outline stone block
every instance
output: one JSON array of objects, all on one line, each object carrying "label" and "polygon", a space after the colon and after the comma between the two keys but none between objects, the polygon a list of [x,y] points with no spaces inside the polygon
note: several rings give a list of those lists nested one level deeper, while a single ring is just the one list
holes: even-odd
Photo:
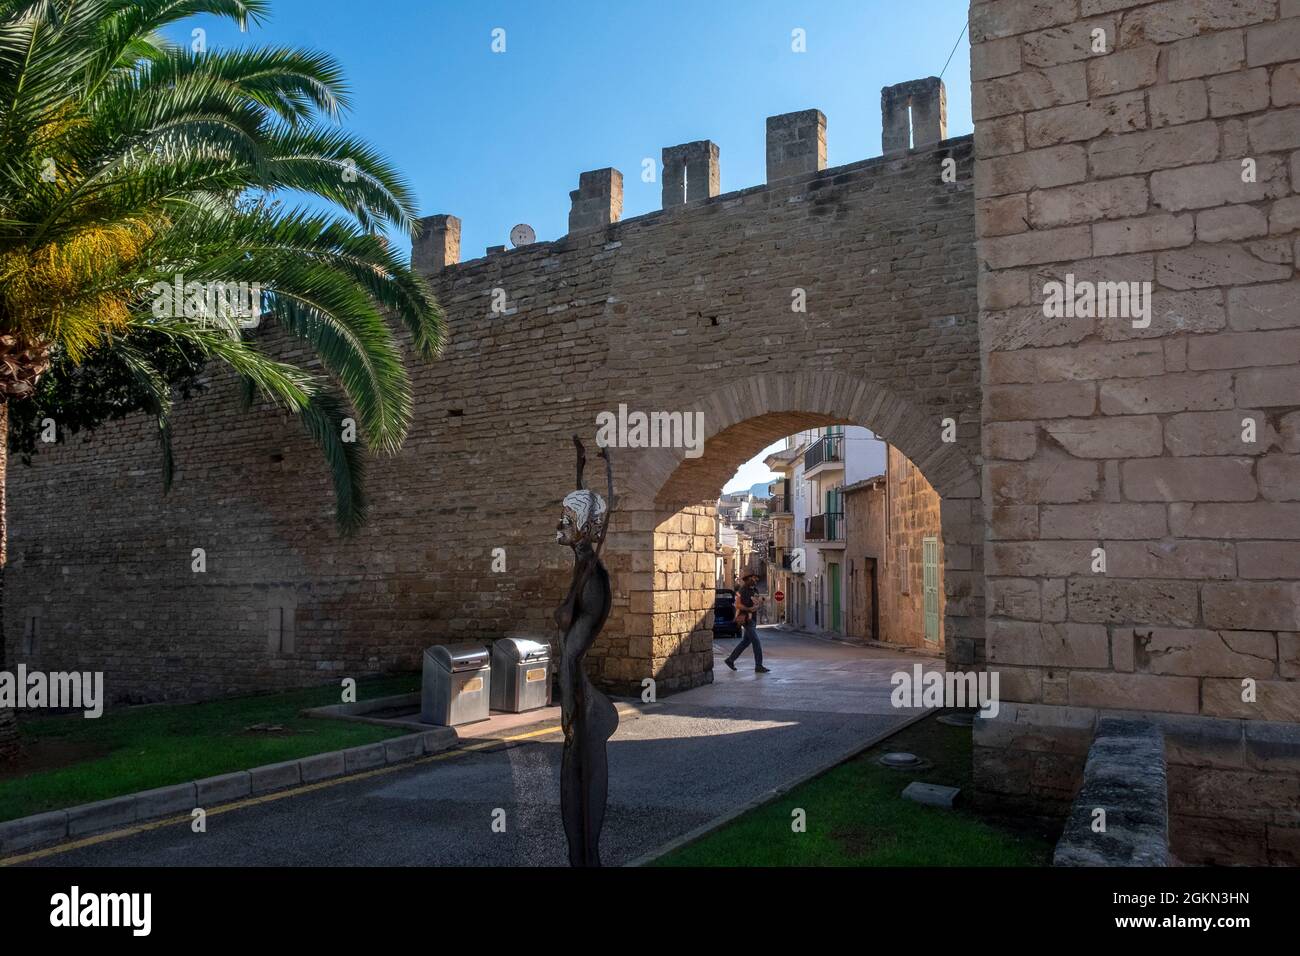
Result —
[{"label": "stone block", "polygon": [[343,775],[345,771],[345,763],[343,754],[341,750],[302,758],[299,762],[302,783],[310,783]]},{"label": "stone block", "polygon": [[136,795],[128,795],[99,801],[70,808],[67,812],[67,833],[69,837],[76,837],[124,826],[137,821]]},{"label": "stone block", "polygon": [[181,784],[144,791],[136,794],[136,818],[142,821],[192,811],[197,805],[197,789],[194,782]]},{"label": "stone block", "polygon": [[296,786],[302,783],[302,773],[299,759],[255,767],[249,771],[251,795],[257,795]]},{"label": "stone block", "polygon": [[251,795],[251,778],[249,772],[241,771],[202,779],[195,782],[197,806],[206,807],[216,804],[245,798]]},{"label": "stone block", "polygon": [[60,842],[68,836],[68,813],[64,809],[29,816],[0,823],[0,855],[11,855],[46,844]]},{"label": "stone block", "polygon": [[382,766],[386,763],[386,747],[382,742],[345,749],[343,752],[345,772],[350,774]]}]

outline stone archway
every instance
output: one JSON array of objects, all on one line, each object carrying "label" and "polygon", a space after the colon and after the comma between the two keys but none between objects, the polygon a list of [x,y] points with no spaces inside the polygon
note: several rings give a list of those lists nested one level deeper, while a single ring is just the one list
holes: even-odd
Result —
[{"label": "stone archway", "polygon": [[607,645],[601,671],[606,683],[623,693],[639,693],[642,679],[652,676],[660,693],[680,690],[711,681],[712,659],[711,615],[714,583],[715,502],[724,484],[744,462],[777,439],[811,427],[835,424],[863,425],[901,451],[921,470],[942,499],[946,655],[950,665],[972,665],[983,661],[983,593],[981,577],[983,522],[978,474],[979,422],[966,422],[953,442],[942,441],[942,422],[870,380],[841,372],[807,370],[780,377],[752,377],[711,391],[684,407],[704,413],[704,453],[691,459],[683,449],[649,449],[638,452],[625,480],[626,493],[621,496],[622,530],[615,548],[626,558],[617,584],[628,600],[622,638]]}]

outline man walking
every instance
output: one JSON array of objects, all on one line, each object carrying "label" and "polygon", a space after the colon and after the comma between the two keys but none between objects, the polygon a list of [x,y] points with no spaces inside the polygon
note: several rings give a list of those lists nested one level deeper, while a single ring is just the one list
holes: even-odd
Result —
[{"label": "man walking", "polygon": [[756,584],[759,576],[751,571],[742,575],[742,587],[736,591],[736,623],[743,628],[743,638],[724,662],[732,671],[736,670],[735,661],[746,648],[752,644],[756,673],[770,673],[769,669],[764,667],[762,661],[762,650],[756,628],[756,613],[765,600],[757,591]]}]

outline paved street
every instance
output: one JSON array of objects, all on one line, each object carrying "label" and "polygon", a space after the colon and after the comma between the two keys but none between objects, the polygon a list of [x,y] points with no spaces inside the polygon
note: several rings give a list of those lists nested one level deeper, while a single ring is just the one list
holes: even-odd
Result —
[{"label": "paved street", "polygon": [[[720,663],[734,642],[717,643],[715,682],[625,715],[610,745],[610,800],[602,846],[605,864],[626,863],[873,740],[916,714],[889,706],[889,674],[920,659],[884,650],[851,647],[763,628],[765,661],[773,673],[757,676],[747,652],[735,674]],[[565,841],[558,813],[558,768],[562,741],[558,731],[496,752],[471,753],[209,816],[207,834],[193,834],[187,823],[164,827],[33,861],[40,865],[90,866],[109,865],[553,865],[566,863]],[[492,832],[493,812],[505,810],[506,833]]]}]

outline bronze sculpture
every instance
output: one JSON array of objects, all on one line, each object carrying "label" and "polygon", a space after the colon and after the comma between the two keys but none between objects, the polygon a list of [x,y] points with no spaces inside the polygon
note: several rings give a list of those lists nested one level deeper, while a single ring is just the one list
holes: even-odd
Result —
[{"label": "bronze sculpture", "polygon": [[618,713],[609,698],[594,687],[583,669],[583,659],[602,629],[611,608],[610,577],[599,557],[615,501],[611,459],[605,448],[598,455],[605,460],[609,501],[584,486],[585,451],[579,437],[574,436],[577,458],[577,488],[563,499],[563,515],[557,529],[557,542],[572,547],[575,559],[569,592],[554,616],[562,635],[560,670],[562,720],[564,740],[561,774],[561,810],[572,866],[600,866],[599,841],[606,806],[608,775],[606,743],[618,727]]}]

